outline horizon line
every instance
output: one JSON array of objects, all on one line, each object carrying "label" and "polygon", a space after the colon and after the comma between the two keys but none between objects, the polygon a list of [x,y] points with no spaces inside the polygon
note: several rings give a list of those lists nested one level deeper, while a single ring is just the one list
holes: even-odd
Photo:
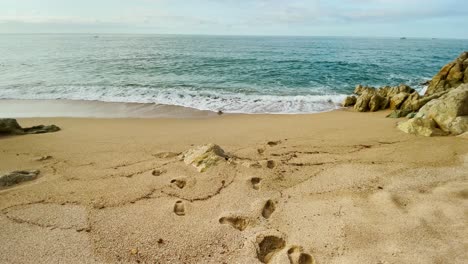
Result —
[{"label": "horizon line", "polygon": [[414,39],[432,39],[461,40],[468,40],[468,38],[446,37],[423,37],[399,36],[383,36],[347,35],[283,35],[253,34],[238,35],[240,34],[203,34],[191,33],[193,34],[185,33],[123,33],[107,33],[85,32],[81,33],[73,32],[41,32],[37,33],[15,32],[0,32],[0,35],[156,35],[179,36],[200,36],[223,37],[320,37],[343,38],[390,38],[392,39],[397,38],[399,39],[404,38],[405,40]]}]

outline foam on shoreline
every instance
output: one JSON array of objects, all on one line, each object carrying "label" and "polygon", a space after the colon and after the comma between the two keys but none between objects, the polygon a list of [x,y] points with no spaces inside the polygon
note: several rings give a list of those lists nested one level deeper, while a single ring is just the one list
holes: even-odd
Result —
[{"label": "foam on shoreline", "polygon": [[210,111],[203,111],[191,108],[178,106],[147,103],[124,103],[95,101],[75,100],[0,100],[0,118],[25,118],[66,117],[84,118],[88,117],[95,118],[169,118],[173,117],[184,118],[202,118],[216,116],[217,113]]}]

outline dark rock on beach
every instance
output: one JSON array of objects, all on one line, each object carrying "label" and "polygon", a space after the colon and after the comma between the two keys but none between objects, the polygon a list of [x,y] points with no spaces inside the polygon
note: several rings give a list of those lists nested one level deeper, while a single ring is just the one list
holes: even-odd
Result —
[{"label": "dark rock on beach", "polygon": [[15,119],[0,119],[0,134],[24,134],[24,132],[22,128]]},{"label": "dark rock on beach", "polygon": [[16,171],[0,176],[0,189],[3,188],[12,186],[18,184],[22,182],[29,181],[33,180],[37,178],[40,172],[37,170],[33,170],[31,171]]},{"label": "dark rock on beach", "polygon": [[53,125],[47,125],[49,126],[41,125],[35,126],[27,128],[22,128],[18,123],[16,119],[10,119],[6,118],[8,119],[0,119],[0,134],[7,135],[13,135],[36,134],[40,134],[45,133],[56,132],[60,130],[59,126]]}]

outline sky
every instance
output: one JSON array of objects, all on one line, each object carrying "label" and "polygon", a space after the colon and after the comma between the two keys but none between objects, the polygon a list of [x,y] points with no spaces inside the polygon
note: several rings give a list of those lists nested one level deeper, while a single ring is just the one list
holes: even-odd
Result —
[{"label": "sky", "polygon": [[195,34],[218,35],[282,35],[305,36],[352,36],[407,37],[468,38],[468,0],[0,0],[0,33],[124,33],[147,34]]}]

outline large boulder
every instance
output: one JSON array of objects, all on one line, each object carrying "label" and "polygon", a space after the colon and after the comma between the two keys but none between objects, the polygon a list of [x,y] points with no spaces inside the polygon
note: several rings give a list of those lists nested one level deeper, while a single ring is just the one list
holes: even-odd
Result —
[{"label": "large boulder", "polygon": [[464,84],[457,88],[450,91],[444,95],[437,99],[432,100],[422,107],[417,115],[419,117],[433,119],[442,130],[455,134],[461,134],[461,130],[463,130],[464,122],[465,118],[457,119],[457,117],[468,116],[468,84]]},{"label": "large boulder", "polygon": [[430,137],[433,136],[442,136],[448,134],[437,127],[435,122],[431,119],[422,118],[418,117],[416,117],[403,122],[399,123],[397,127],[402,131],[406,133],[411,134]]},{"label": "large boulder", "polygon": [[355,104],[357,100],[356,96],[347,96],[343,102],[343,104],[342,102],[343,107],[347,107],[355,105]]},{"label": "large boulder", "polygon": [[188,150],[180,155],[180,159],[184,161],[188,165],[192,165],[200,172],[204,172],[209,168],[215,165],[220,161],[229,159],[228,158],[223,149],[219,146],[215,144],[208,144],[206,145],[200,146],[193,149]]},{"label": "large boulder", "polygon": [[358,97],[358,98],[355,105],[354,104],[354,109],[360,112],[365,112],[369,110],[369,103],[373,95],[374,94],[367,93],[365,93]]},{"label": "large boulder", "polygon": [[392,110],[399,109],[400,107],[409,95],[409,94],[405,92],[401,92],[395,95],[390,98],[390,109]]},{"label": "large boulder", "polygon": [[444,66],[433,78],[430,83],[425,95],[431,95],[442,91],[449,90],[455,88],[464,83],[468,83],[468,79],[467,75],[468,71],[468,52],[463,52],[458,58]]},{"label": "large boulder", "polygon": [[0,189],[3,188],[12,186],[26,181],[30,181],[36,179],[38,176],[40,172],[38,170],[35,170],[31,171],[16,171],[0,176]]},{"label": "large boulder", "polygon": [[384,108],[386,104],[386,98],[378,94],[373,94],[369,101],[369,110],[373,112],[383,109],[385,109]]},{"label": "large boulder", "polygon": [[14,135],[33,134],[37,134],[53,132],[59,131],[61,129],[57,126],[53,125],[45,126],[43,125],[35,126],[27,128],[22,128],[18,123],[16,119],[11,119],[8,118],[4,119],[0,119],[0,134],[9,135]]}]

